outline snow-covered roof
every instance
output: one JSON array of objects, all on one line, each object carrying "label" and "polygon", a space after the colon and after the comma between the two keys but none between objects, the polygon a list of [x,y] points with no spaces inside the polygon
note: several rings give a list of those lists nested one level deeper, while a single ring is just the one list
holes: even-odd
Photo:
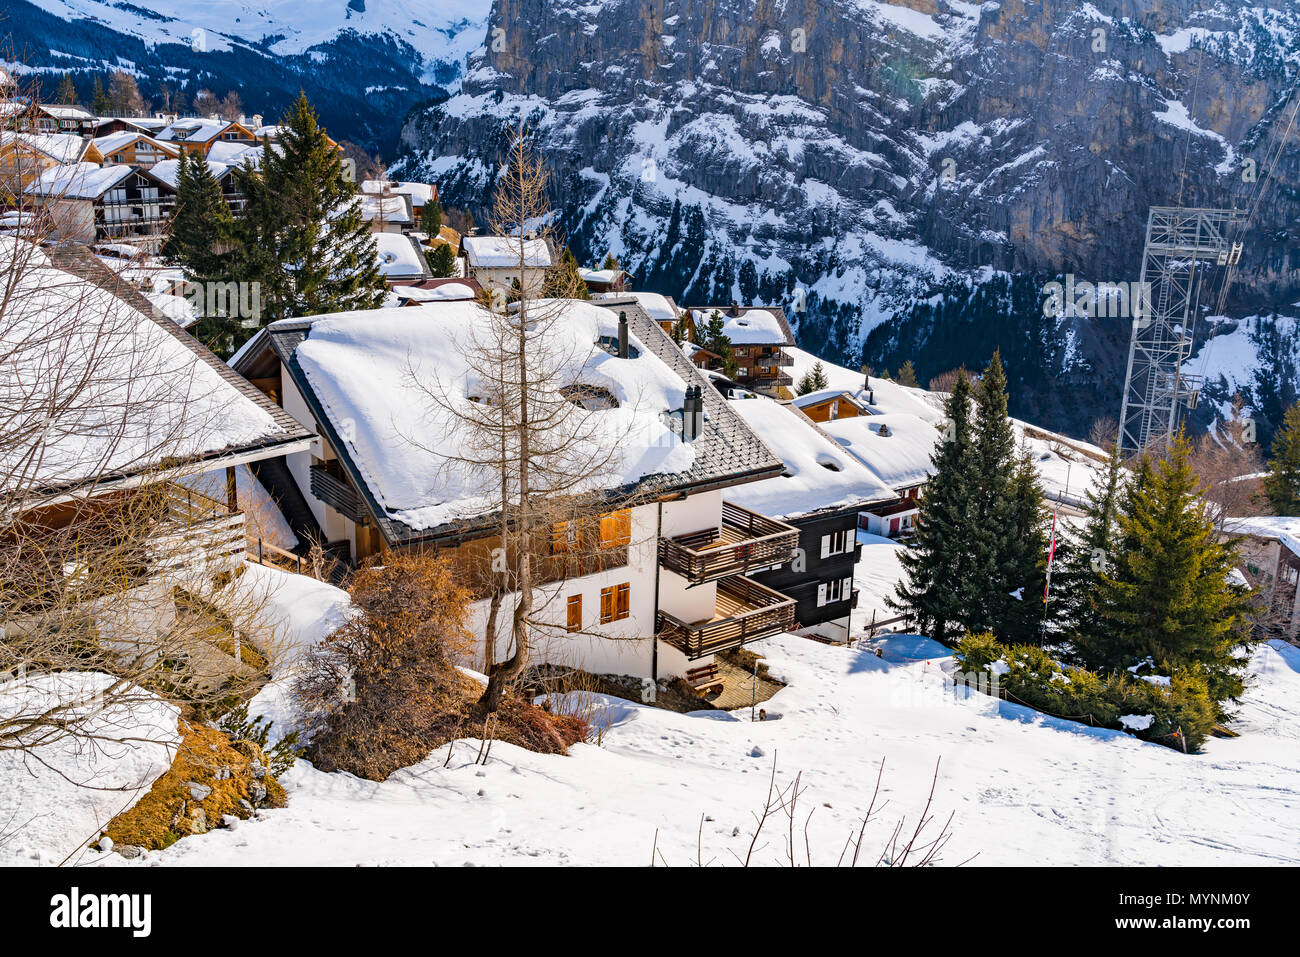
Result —
[{"label": "snow-covered roof", "polygon": [[594,269],[579,267],[579,276],[585,282],[610,285],[632,275],[621,269],[610,268]]},{"label": "snow-covered roof", "polygon": [[[170,159],[161,161],[148,169],[150,173],[173,188],[178,188],[179,170],[179,159]],[[220,162],[216,162],[209,158],[206,162],[213,176],[218,179],[226,174],[230,167]]]},{"label": "snow-covered roof", "polygon": [[[934,423],[909,413],[901,412],[840,418],[819,424],[825,431],[891,489],[900,490],[924,483],[933,471],[930,459],[940,435]],[[880,435],[881,426],[887,426],[888,435]]]},{"label": "snow-covered roof", "polygon": [[690,312],[697,327],[703,327],[716,311],[723,320],[725,333],[733,344],[746,345],[757,345],[794,343],[788,327],[773,310],[759,307],[745,307],[738,309],[738,315],[731,315],[731,307],[693,307]]},{"label": "snow-covered roof", "polygon": [[208,151],[208,159],[230,165],[239,165],[246,161],[250,162],[255,166],[259,165],[263,146],[250,144],[245,141],[230,141],[220,140],[212,144]]},{"label": "snow-covered roof", "polygon": [[387,278],[426,276],[430,274],[426,258],[416,242],[409,237],[398,233],[377,233],[372,236],[376,243],[379,270],[381,275]]},{"label": "snow-covered roof", "polygon": [[86,140],[76,134],[60,133],[17,133],[6,131],[0,133],[0,146],[17,143],[36,151],[61,164],[72,164],[78,161],[86,149]]},{"label": "snow-covered roof", "polygon": [[[43,254],[19,276],[5,310],[6,359],[0,379],[0,408],[14,409],[50,406],[59,409],[51,426],[41,431],[37,468],[17,468],[37,451],[25,442],[0,451],[0,476],[23,476],[23,487],[51,491],[116,474],[133,475],[158,466],[164,459],[186,460],[274,446],[306,437],[304,432],[252,388],[234,377],[213,355],[138,299],[140,309],[91,281],[53,265],[55,253]],[[58,250],[58,257],[69,257],[79,271],[103,269],[87,251]],[[17,240],[0,237],[0,255],[15,259]],[[62,375],[52,378],[45,373],[57,361]],[[63,336],[49,337],[50,328],[62,329]]]},{"label": "snow-covered roof", "polygon": [[160,151],[173,155],[177,155],[177,147],[161,142],[146,134],[136,131],[123,131],[93,138],[94,146],[105,156],[122,149],[138,140],[142,140]]},{"label": "snow-covered roof", "polygon": [[471,268],[507,268],[518,267],[521,257],[521,241],[523,264],[527,268],[549,268],[552,263],[550,246],[543,240],[501,236],[462,236],[461,243]]},{"label": "snow-covered roof", "polygon": [[108,165],[102,166],[92,163],[75,163],[45,170],[26,187],[25,192],[29,194],[78,199],[95,199],[130,175],[134,171],[130,165]]},{"label": "snow-covered roof", "polygon": [[792,408],[767,398],[734,400],[730,405],[785,463],[786,474],[728,490],[727,498],[745,507],[776,518],[795,517],[818,511],[857,506],[868,502],[885,501],[895,497],[894,491],[862,464],[819,430],[813,423]]},{"label": "snow-covered roof", "polygon": [[1294,554],[1300,555],[1300,517],[1286,516],[1250,516],[1248,517],[1231,517],[1224,520],[1224,530],[1230,534],[1254,536],[1278,541]]},{"label": "snow-covered roof", "polygon": [[431,288],[416,286],[395,286],[392,291],[400,298],[420,302],[435,302],[465,300],[472,300],[477,298],[477,294],[474,289],[464,283],[456,282],[438,284]]},{"label": "snow-covered roof", "polygon": [[409,197],[403,194],[380,195],[361,193],[360,198],[361,217],[369,221],[381,220],[387,223],[400,224],[412,224],[414,220]]},{"label": "snow-covered roof", "polygon": [[178,119],[165,127],[156,134],[157,139],[165,141],[207,142],[215,138],[233,125],[231,121],[213,118],[186,117]]},{"label": "snow-covered roof", "polygon": [[[307,382],[346,447],[346,451],[381,508],[409,527],[422,530],[491,512],[495,507],[491,479],[457,466],[452,457],[464,451],[464,428],[445,405],[469,405],[477,386],[467,357],[475,338],[487,338],[491,314],[475,302],[452,302],[429,306],[341,314],[313,319],[307,339],[297,347],[296,356]],[[657,473],[682,471],[691,467],[695,451],[671,429],[662,416],[682,406],[685,384],[662,360],[636,342],[638,358],[621,360],[596,344],[600,336],[617,336],[618,316],[583,301],[564,301],[562,318],[548,329],[546,349],[571,367],[573,382],[605,389],[618,400],[618,407],[581,415],[589,432],[592,414],[600,420],[599,434],[621,436],[613,462],[592,488],[617,488]],[[437,401],[424,390],[437,383]],[[610,451],[592,448],[595,456]],[[593,445],[600,440],[579,438]]]},{"label": "snow-covered roof", "polygon": [[670,298],[661,294],[650,292],[597,293],[593,298],[597,299],[608,298],[618,299],[630,297],[634,297],[648,315],[656,321],[663,322],[676,321],[681,315]]},{"label": "snow-covered roof", "polygon": [[426,203],[432,200],[435,188],[429,184],[414,182],[406,182],[379,180],[364,180],[361,184],[361,192],[369,194],[381,194],[386,192],[402,194],[410,197],[413,208],[421,208]]},{"label": "snow-covered roof", "polygon": [[95,115],[82,108],[74,105],[50,104],[40,104],[38,108],[51,116],[61,119],[94,120]]},{"label": "snow-covered roof", "polygon": [[796,396],[792,401],[794,405],[802,409],[833,399],[840,399],[845,400],[860,408],[865,409],[869,408],[865,399],[859,396],[859,390],[854,390],[838,388],[827,388]]}]

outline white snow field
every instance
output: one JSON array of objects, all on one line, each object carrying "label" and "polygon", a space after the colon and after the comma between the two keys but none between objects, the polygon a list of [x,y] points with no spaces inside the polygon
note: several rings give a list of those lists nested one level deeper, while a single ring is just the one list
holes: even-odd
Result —
[{"label": "white snow field", "polygon": [[[542,756],[497,742],[485,767],[474,765],[478,742],[463,741],[380,784],[318,771],[302,761],[284,778],[291,804],[230,831],[215,831],[139,860],[154,865],[489,865],[493,864],[648,865],[655,847],[657,863],[733,865],[746,854],[775,759],[779,785],[802,773],[801,816],[812,810],[808,831],[813,864],[833,865],[868,803],[883,759],[882,812],[867,832],[863,855],[873,863],[898,816],[913,822],[925,802],[936,761],[942,759],[932,812],[938,825],[952,812],[951,838],[940,864],[1181,865],[1293,864],[1300,860],[1300,650],[1278,643],[1259,650],[1237,740],[1211,739],[1202,755],[1186,756],[1114,731],[1091,729],[978,695],[959,701],[946,686],[947,651],[925,638],[897,635],[849,649],[782,635],[756,646],[790,685],[765,704],[769,720],[751,723],[748,712],[679,715],[611,698],[604,746],[578,745],[568,757]],[[753,862],[772,865],[785,859],[781,822],[769,822]]]}]

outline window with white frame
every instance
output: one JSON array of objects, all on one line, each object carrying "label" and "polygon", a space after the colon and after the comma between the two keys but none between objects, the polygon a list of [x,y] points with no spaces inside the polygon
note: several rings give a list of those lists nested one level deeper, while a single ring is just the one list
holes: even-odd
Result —
[{"label": "window with white frame", "polygon": [[853,542],[851,529],[843,529],[820,537],[820,558],[824,558],[845,553],[849,550]]},{"label": "window with white frame", "polygon": [[849,599],[852,593],[852,577],[844,578],[818,584],[817,603],[818,607]]}]

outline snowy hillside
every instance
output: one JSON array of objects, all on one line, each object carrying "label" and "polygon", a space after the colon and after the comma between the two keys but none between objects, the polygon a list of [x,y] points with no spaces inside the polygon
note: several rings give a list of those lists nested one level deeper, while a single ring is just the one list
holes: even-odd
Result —
[{"label": "snowy hillside", "polygon": [[[1241,738],[1209,741],[1204,754],[1191,757],[1117,733],[1066,722],[983,696],[959,699],[945,683],[948,652],[924,638],[889,637],[848,650],[785,635],[755,646],[789,685],[765,704],[769,720],[752,723],[748,711],[681,715],[610,698],[605,705],[605,746],[578,745],[569,757],[543,756],[498,742],[486,767],[473,764],[477,742],[459,742],[449,760],[445,748],[380,784],[341,774],[323,774],[302,761],[285,779],[291,804],[231,831],[215,831],[148,855],[136,864],[260,866],[271,865],[649,864],[654,846],[672,866],[695,864],[698,828],[705,862],[729,866],[746,853],[774,760],[782,786],[802,771],[807,807],[816,807],[809,829],[813,863],[833,864],[868,801],[883,760],[883,795],[890,803],[878,830],[867,832],[867,846],[879,848],[897,817],[920,812],[939,761],[934,810],[940,821],[953,812],[952,837],[941,863],[1068,865],[1293,864],[1300,862],[1300,783],[1300,651],[1282,644],[1261,647],[1254,661],[1254,682],[1243,707]],[[773,836],[757,862],[780,862],[780,838]],[[127,863],[111,854],[95,860],[115,865]]]}]

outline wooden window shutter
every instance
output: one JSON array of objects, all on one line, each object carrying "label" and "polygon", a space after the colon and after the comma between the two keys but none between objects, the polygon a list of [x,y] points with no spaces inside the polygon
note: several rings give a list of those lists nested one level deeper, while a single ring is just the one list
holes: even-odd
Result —
[{"label": "wooden window shutter", "polygon": [[600,597],[600,619],[602,623],[607,623],[613,620],[614,614],[614,595],[615,589],[612,587],[601,588]]},{"label": "wooden window shutter", "polygon": [[830,555],[831,543],[831,535],[822,535],[820,542],[820,558],[825,559]]},{"label": "wooden window shutter", "polygon": [[567,630],[571,632],[580,630],[582,626],[582,594],[570,596],[567,601]]},{"label": "wooden window shutter", "polygon": [[631,529],[630,510],[622,510],[600,516],[600,547],[605,548],[610,548],[628,545],[630,541]]},{"label": "wooden window shutter", "polygon": [[630,595],[630,583],[624,583],[617,586],[616,597],[616,617],[620,620],[629,616]]},{"label": "wooden window shutter", "polygon": [[824,606],[827,602],[827,585],[823,583],[818,585],[817,598],[817,604],[819,607]]}]

